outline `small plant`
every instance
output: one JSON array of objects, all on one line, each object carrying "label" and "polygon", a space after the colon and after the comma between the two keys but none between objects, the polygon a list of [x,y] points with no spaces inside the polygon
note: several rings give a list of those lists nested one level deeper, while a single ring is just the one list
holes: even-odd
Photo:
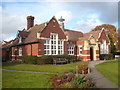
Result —
[{"label": "small plant", "polygon": [[76,74],[87,74],[88,72],[88,67],[86,65],[82,65],[80,66],[76,66]]},{"label": "small plant", "polygon": [[83,76],[79,75],[78,78],[77,76],[73,82],[73,84],[77,85],[83,82],[85,82],[86,78],[86,76]]},{"label": "small plant", "polygon": [[87,80],[87,81],[80,84],[79,88],[95,88],[94,82],[90,80]]}]

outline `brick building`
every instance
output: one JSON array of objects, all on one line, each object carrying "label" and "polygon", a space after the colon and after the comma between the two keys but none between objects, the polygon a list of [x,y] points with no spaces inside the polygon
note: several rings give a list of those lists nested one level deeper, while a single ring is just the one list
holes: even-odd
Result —
[{"label": "brick building", "polygon": [[57,19],[53,16],[51,20],[38,25],[34,25],[34,17],[32,16],[28,16],[27,19],[27,29],[19,30],[18,31],[17,37],[13,40],[12,44],[13,44],[11,49],[12,51],[12,60],[14,60],[16,56],[17,57],[25,55],[33,55],[37,56],[50,55],[59,55],[64,54],[75,55],[76,57],[85,61],[94,60],[99,60],[99,55],[102,54],[108,54],[110,51],[110,42],[103,28],[103,30],[92,31],[87,33],[83,33],[79,31],[65,29],[64,26],[64,19],[61,17],[57,22]]}]

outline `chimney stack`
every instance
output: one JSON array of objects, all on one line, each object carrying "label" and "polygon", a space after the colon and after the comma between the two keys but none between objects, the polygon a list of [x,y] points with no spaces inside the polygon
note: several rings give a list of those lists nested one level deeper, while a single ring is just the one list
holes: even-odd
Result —
[{"label": "chimney stack", "polygon": [[34,17],[32,16],[27,16],[27,30],[32,27],[34,26]]}]

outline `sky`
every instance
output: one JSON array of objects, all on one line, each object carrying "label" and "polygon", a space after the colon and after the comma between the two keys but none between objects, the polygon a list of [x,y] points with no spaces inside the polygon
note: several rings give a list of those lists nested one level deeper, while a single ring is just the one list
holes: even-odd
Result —
[{"label": "sky", "polygon": [[117,29],[118,27],[118,2],[88,2],[72,1],[66,2],[62,0],[63,1],[56,1],[52,0],[38,1],[38,0],[35,2],[26,0],[26,2],[23,0],[21,2],[17,2],[20,0],[10,0],[11,2],[6,1],[8,0],[4,0],[4,2],[0,3],[0,16],[2,20],[2,22],[0,19],[0,25],[2,25],[2,37],[0,37],[0,40],[3,40],[8,41],[15,38],[18,30],[22,30],[27,27],[26,26],[27,22],[26,17],[31,15],[35,17],[35,24],[39,24],[48,21],[54,16],[58,19],[62,16],[65,20],[64,24],[66,29],[68,29],[80,31],[84,33],[91,31],[95,26],[105,24],[111,24],[116,26]]}]

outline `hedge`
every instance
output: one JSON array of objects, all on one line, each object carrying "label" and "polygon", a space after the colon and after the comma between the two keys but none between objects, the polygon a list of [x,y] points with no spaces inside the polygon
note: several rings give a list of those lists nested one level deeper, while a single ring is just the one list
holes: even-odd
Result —
[{"label": "hedge", "polygon": [[100,56],[100,60],[109,60],[113,59],[113,54],[101,54]]},{"label": "hedge", "polygon": [[63,55],[47,55],[39,57],[35,56],[22,56],[22,59],[23,63],[30,64],[40,64],[38,65],[45,64],[53,64],[53,58],[64,58],[68,59],[68,62],[72,61],[76,58],[75,57],[70,55],[65,54]]}]

